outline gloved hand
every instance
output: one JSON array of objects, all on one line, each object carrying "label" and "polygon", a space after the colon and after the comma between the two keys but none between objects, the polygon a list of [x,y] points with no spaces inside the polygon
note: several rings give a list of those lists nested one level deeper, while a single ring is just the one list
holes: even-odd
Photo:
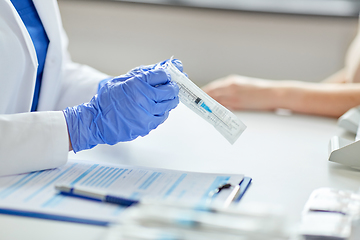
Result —
[{"label": "gloved hand", "polygon": [[175,82],[170,81],[170,76],[164,69],[160,68],[151,68],[143,70],[139,70],[128,75],[126,81],[121,77],[110,80],[100,89],[99,93],[92,98],[90,102],[73,107],[68,108],[63,111],[67,122],[70,138],[74,152],[92,148],[98,144],[106,143],[112,145],[122,141],[129,141],[141,136],[146,136],[149,132],[167,119],[169,111],[177,106],[179,102],[178,94],[179,89]]},{"label": "gloved hand", "polygon": [[[163,61],[156,64],[144,66],[140,66],[135,68],[131,70],[127,73],[123,75],[118,76],[117,79],[120,81],[124,81],[137,74],[151,70],[162,68],[167,61],[169,61],[169,59],[164,61]],[[182,72],[183,72],[183,67],[181,61],[177,59],[172,59],[172,63]],[[109,79],[105,79],[100,82],[98,88],[98,94],[100,90],[111,78]]]},{"label": "gloved hand", "polygon": [[[144,66],[140,66],[135,68],[131,70],[127,73],[125,75],[121,75],[124,77],[130,77],[135,75],[141,72],[146,71],[152,70],[160,68],[163,68],[166,63],[166,62],[170,61],[169,59],[164,61],[163,61],[156,64]],[[181,61],[180,61],[177,59],[172,59],[172,61],[171,61],[174,65],[176,67],[182,72],[183,72],[183,67]]]}]

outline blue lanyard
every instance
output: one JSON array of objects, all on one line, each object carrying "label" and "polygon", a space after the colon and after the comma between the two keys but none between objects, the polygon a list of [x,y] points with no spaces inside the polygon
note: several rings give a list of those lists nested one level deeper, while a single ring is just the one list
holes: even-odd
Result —
[{"label": "blue lanyard", "polygon": [[33,100],[32,104],[31,111],[36,111],[38,103],[43,72],[44,68],[47,51],[49,43],[49,40],[46,33],[32,0],[10,0],[16,9],[21,18],[29,33],[35,48],[37,56],[38,64],[36,82]]}]

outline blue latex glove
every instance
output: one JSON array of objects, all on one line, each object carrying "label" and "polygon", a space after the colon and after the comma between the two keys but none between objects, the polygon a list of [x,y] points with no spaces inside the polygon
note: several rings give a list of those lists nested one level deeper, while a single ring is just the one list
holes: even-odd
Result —
[{"label": "blue latex glove", "polygon": [[[169,59],[164,61],[163,61],[153,65],[141,66],[135,68],[131,70],[127,73],[124,75],[121,76],[125,77],[130,77],[135,75],[141,72],[146,71],[152,70],[164,67],[165,63],[169,61]],[[172,59],[172,63],[182,72],[183,72],[183,67],[181,61],[177,59]]]},{"label": "blue latex glove", "polygon": [[170,75],[162,68],[142,70],[128,76],[126,80],[121,77],[110,80],[100,89],[99,93],[92,98],[90,102],[73,107],[68,108],[63,111],[67,122],[70,138],[74,152],[92,148],[98,144],[106,143],[112,145],[124,141],[129,141],[141,136],[146,136],[149,132],[167,119],[169,111],[177,106],[179,102],[178,94],[179,89],[175,82],[170,81]]},{"label": "blue latex glove", "polygon": [[[137,74],[151,70],[162,68],[167,61],[169,61],[169,59],[164,61],[163,61],[156,64],[144,66],[140,66],[135,68],[131,70],[127,73],[123,75],[117,77],[119,81],[124,81]],[[182,73],[183,71],[183,67],[181,61],[177,59],[173,59],[172,62]],[[111,79],[105,79],[100,82],[98,86],[98,94],[100,90],[106,83],[107,82],[113,78],[109,78]]]}]

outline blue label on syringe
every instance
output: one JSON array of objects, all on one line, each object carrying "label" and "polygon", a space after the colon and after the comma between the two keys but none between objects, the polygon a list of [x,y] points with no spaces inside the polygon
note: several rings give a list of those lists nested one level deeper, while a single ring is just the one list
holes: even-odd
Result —
[{"label": "blue label on syringe", "polygon": [[212,110],[203,102],[201,98],[197,97],[195,101],[193,101],[197,104],[202,103],[199,105],[207,111],[211,113],[212,113]]},{"label": "blue label on syringe", "polygon": [[212,110],[203,102],[201,105],[201,107],[208,111],[208,112],[212,113]]}]

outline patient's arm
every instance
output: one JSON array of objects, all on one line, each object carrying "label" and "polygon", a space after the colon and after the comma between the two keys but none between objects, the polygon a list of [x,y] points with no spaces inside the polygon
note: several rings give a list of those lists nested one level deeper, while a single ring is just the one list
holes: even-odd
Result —
[{"label": "patient's arm", "polygon": [[235,110],[273,110],[279,108],[284,108],[301,113],[319,115],[334,117],[338,117],[351,108],[360,105],[360,83],[345,83],[344,74],[340,72],[321,83],[313,83],[298,81],[278,81],[250,78],[236,75],[232,75],[213,82],[203,87],[204,91],[226,107]]},{"label": "patient's arm", "polygon": [[350,83],[349,79],[346,78],[346,76],[345,69],[342,69],[340,70],[332,75],[331,75],[322,81],[324,83]]}]

